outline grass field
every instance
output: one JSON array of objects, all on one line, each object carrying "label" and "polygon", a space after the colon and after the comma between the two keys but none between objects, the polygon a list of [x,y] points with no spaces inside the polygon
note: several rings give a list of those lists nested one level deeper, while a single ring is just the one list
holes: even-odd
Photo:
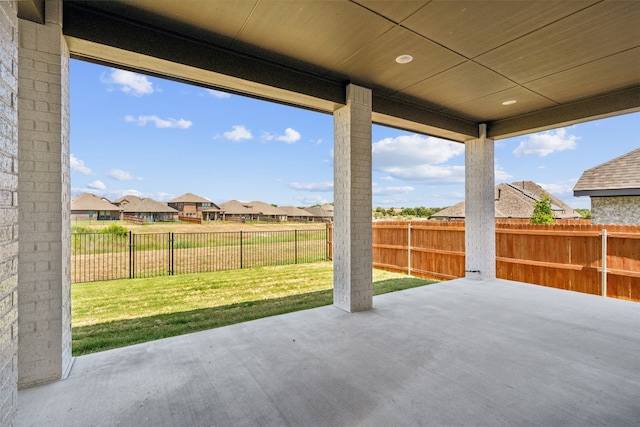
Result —
[{"label": "grass field", "polygon": [[[141,279],[131,279],[73,284],[72,289],[72,321],[73,355],[80,355],[227,325],[279,314],[332,304],[333,268],[331,261],[311,264],[268,267]],[[434,283],[425,280],[374,269],[374,295]]]}]

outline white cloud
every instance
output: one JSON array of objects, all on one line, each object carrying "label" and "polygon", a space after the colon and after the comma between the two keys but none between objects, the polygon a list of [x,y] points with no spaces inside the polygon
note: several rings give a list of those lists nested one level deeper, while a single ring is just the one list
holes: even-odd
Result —
[{"label": "white cloud", "polygon": [[320,195],[314,195],[296,196],[294,199],[299,202],[300,202],[301,205],[306,206],[321,205],[329,202],[328,200]]},{"label": "white cloud", "polygon": [[274,135],[264,131],[261,137],[264,141],[271,141],[273,140],[282,141],[288,144],[291,144],[296,142],[301,138],[301,134],[295,130],[291,128],[286,128],[284,135]]},{"label": "white cloud", "polygon": [[289,184],[289,188],[290,187],[297,190],[309,191],[318,192],[327,192],[333,190],[333,182],[304,183],[293,182]]},{"label": "white cloud", "polygon": [[224,132],[224,137],[229,140],[235,141],[248,140],[252,139],[253,137],[252,133],[244,126],[240,125],[234,125],[231,131]]},{"label": "white cloud", "polygon": [[230,98],[231,96],[231,94],[224,92],[216,90],[210,89],[205,89],[208,94],[216,98],[223,99]]},{"label": "white cloud", "polygon": [[374,186],[372,190],[373,195],[379,196],[382,195],[389,195],[406,194],[414,191],[415,188],[411,186],[407,186],[385,187],[380,187]]},{"label": "white cloud", "polygon": [[373,144],[372,151],[374,169],[389,174],[392,178],[417,181],[426,181],[434,183],[459,183],[464,182],[464,166],[440,165],[445,162],[464,153],[464,145],[431,137],[426,137],[416,134],[384,139]]},{"label": "white cloud", "polygon": [[108,176],[113,179],[121,181],[130,180],[142,180],[142,178],[140,177],[136,177],[130,172],[119,169],[112,169],[111,171],[110,169]]},{"label": "white cloud", "polygon": [[465,175],[465,166],[450,166],[428,165],[416,165],[418,166],[404,167],[400,166],[383,168],[383,171],[398,179],[417,181],[427,181],[434,184],[464,183]]},{"label": "white cloud", "polygon": [[106,185],[101,181],[99,179],[88,184],[87,185],[88,188],[95,190],[104,190],[106,189]]},{"label": "white cloud", "polygon": [[496,162],[494,168],[494,176],[495,182],[504,182],[514,177],[512,175],[505,171],[503,167]]},{"label": "white cloud", "polygon": [[395,166],[399,164],[408,165],[437,164],[443,163],[456,156],[463,154],[465,149],[464,144],[447,141],[432,137],[427,137],[415,134],[413,135],[405,135],[394,138],[387,138],[373,144],[372,148],[374,159],[374,164],[380,167]]},{"label": "white cloud", "polygon": [[140,126],[144,126],[148,123],[154,123],[157,128],[172,128],[187,129],[192,126],[192,122],[181,118],[177,120],[172,118],[162,119],[155,115],[145,116],[140,116],[136,117],[129,115],[125,116],[125,121],[129,122],[134,123]]},{"label": "white cloud", "polygon": [[89,175],[93,174],[92,170],[84,164],[84,161],[77,158],[72,154],[70,156],[70,169],[84,175]]},{"label": "white cloud", "polygon": [[117,85],[122,92],[136,96],[152,94],[154,90],[152,82],[147,79],[147,77],[139,74],[128,71],[116,69],[112,69],[109,74],[103,74],[101,77],[101,82],[108,85]]},{"label": "white cloud", "polygon": [[541,157],[557,152],[576,148],[579,137],[568,134],[566,128],[561,128],[531,135],[526,139],[520,143],[518,147],[512,153],[517,156],[528,155],[537,155]]},{"label": "white cloud", "polygon": [[578,178],[565,180],[559,182],[547,184],[543,183],[538,184],[548,192],[562,198],[561,196],[566,195],[573,196],[573,188],[579,179]]},{"label": "white cloud", "polygon": [[277,137],[276,136],[276,140],[286,142],[284,143],[291,144],[296,142],[301,138],[301,134],[295,130],[291,128],[286,128],[285,130],[285,134]]}]

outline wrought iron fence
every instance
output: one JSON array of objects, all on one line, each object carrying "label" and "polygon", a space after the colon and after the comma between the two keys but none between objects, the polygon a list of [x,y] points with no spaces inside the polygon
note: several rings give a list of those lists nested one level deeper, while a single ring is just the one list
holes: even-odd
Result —
[{"label": "wrought iron fence", "polygon": [[72,233],[71,240],[72,252],[71,269],[72,283],[116,279],[150,277],[246,268],[264,266],[317,262],[329,259],[328,229],[315,230],[253,231],[193,233],[155,233],[139,234],[130,232],[126,233]]}]

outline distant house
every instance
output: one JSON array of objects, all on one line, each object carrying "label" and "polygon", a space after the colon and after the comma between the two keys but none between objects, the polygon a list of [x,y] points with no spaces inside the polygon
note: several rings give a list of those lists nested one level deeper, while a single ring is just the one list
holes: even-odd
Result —
[{"label": "distant house", "polygon": [[83,193],[72,198],[70,203],[71,211],[71,221],[78,221],[101,220],[118,220],[120,216],[119,207],[113,204],[105,198],[102,198],[91,193]]},{"label": "distant house", "polygon": [[249,205],[245,203],[240,202],[236,200],[232,200],[219,204],[222,211],[222,216],[223,220],[230,221],[238,221],[253,220],[257,220],[257,214],[252,213]]},{"label": "distant house", "polygon": [[598,224],[640,224],[640,148],[589,169],[584,172],[574,187],[574,196],[589,196],[591,201],[591,222]]},{"label": "distant house", "polygon": [[[527,219],[531,218],[536,202],[542,199],[544,194],[550,199],[555,219],[578,219],[582,216],[564,202],[547,192],[542,187],[531,181],[521,181],[510,184],[506,183],[499,184],[495,188],[495,218],[512,218]],[[444,209],[432,215],[431,219],[447,220],[460,219],[465,219],[465,203],[461,202],[457,204]]]},{"label": "distant house", "polygon": [[194,218],[207,219],[204,214],[205,210],[209,214],[211,213],[210,209],[212,208],[220,210],[219,206],[207,199],[191,193],[186,193],[167,202],[167,205],[177,210],[179,216],[190,217]]},{"label": "distant house", "polygon": [[223,219],[231,221],[248,220],[275,222],[287,221],[287,213],[281,209],[272,205],[260,201],[244,202],[240,202],[236,200],[231,200],[220,204],[220,206],[223,212]]},{"label": "distant house", "polygon": [[165,203],[156,201],[150,198],[141,198],[131,195],[127,195],[113,202],[115,205],[119,206],[121,212],[123,216],[131,216],[139,218],[149,222],[162,221],[170,221],[177,219],[178,211]]},{"label": "distant house", "polygon": [[313,220],[314,215],[307,211],[293,206],[282,206],[278,207],[287,214],[287,221],[294,222],[309,222]]},{"label": "distant house", "polygon": [[[312,222],[333,222],[333,210],[327,210],[319,206],[305,208],[303,209],[313,215]],[[334,205],[328,205],[332,207]]]},{"label": "distant house", "polygon": [[258,220],[263,221],[274,222],[278,222],[287,221],[287,213],[278,207],[272,205],[264,202],[258,201],[253,201],[249,203],[251,210],[258,214]]}]

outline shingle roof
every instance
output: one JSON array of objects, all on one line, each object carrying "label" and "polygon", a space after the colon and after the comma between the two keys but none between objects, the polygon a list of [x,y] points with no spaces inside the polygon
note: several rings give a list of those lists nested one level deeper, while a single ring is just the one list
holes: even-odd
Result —
[{"label": "shingle roof", "polygon": [[140,197],[133,195],[126,195],[120,198],[113,201],[113,204],[120,206],[124,203],[130,203],[135,201],[140,200]]},{"label": "shingle roof", "polygon": [[[504,183],[500,184],[495,187],[495,218],[529,218],[532,216],[536,201],[541,199],[544,194],[550,198],[554,212],[554,216],[559,219],[578,218],[581,216],[564,202],[547,192],[542,187],[531,181],[521,181],[510,184]],[[465,218],[465,202],[460,203],[444,209],[434,214],[432,217],[437,218]]]},{"label": "shingle roof", "polygon": [[640,195],[640,148],[639,148],[628,153],[594,167],[585,171],[580,178],[573,189],[575,196],[590,195],[596,196],[599,195]]},{"label": "shingle roof", "polygon": [[259,201],[253,201],[248,204],[253,213],[256,213],[261,215],[274,216],[286,216],[286,212],[285,212],[279,208],[267,203]]},{"label": "shingle roof", "polygon": [[139,213],[175,213],[179,212],[175,209],[162,202],[156,201],[150,198],[139,198],[136,200],[131,200],[121,208],[123,212],[132,213],[130,212]]},{"label": "shingle roof", "polygon": [[225,214],[233,215],[237,215],[250,214],[252,213],[249,207],[249,203],[243,203],[236,200],[231,200],[220,204],[220,207]]},{"label": "shingle roof", "polygon": [[186,193],[173,199],[168,202],[169,203],[211,203],[211,200],[196,195],[192,193]]},{"label": "shingle roof", "polygon": [[324,209],[321,207],[311,207],[303,209],[305,210],[313,215],[313,216],[323,218],[333,218],[333,211],[329,211]]},{"label": "shingle roof", "polygon": [[294,206],[281,206],[278,208],[285,212],[288,217],[314,217],[311,213],[307,211]]},{"label": "shingle roof", "polygon": [[109,202],[107,199],[101,198],[91,193],[84,193],[76,196],[71,199],[71,211],[119,211],[119,207]]}]

